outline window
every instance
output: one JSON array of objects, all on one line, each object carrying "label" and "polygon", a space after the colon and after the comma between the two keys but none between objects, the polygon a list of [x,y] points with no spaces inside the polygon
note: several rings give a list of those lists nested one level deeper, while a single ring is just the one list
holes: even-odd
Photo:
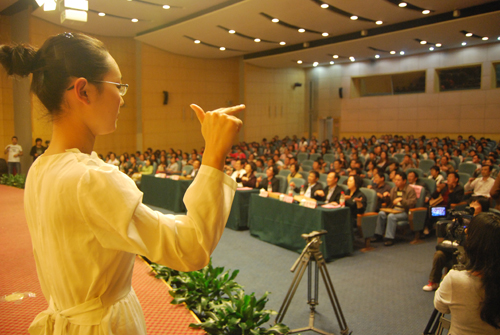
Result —
[{"label": "window", "polygon": [[378,96],[383,95],[392,95],[418,93],[425,93],[425,86],[426,78],[425,71],[418,71],[416,72],[412,72],[396,74],[374,76],[353,78],[353,84],[352,97]]},{"label": "window", "polygon": [[481,65],[474,65],[472,66],[462,67],[442,69],[437,70],[439,81],[439,91],[441,92],[461,90],[476,89],[480,89],[481,83]]}]

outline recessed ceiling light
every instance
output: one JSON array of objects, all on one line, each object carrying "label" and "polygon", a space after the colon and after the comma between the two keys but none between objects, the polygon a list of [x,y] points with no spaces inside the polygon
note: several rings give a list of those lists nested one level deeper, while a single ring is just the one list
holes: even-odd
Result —
[{"label": "recessed ceiling light", "polygon": [[273,18],[272,21],[274,23],[278,23],[279,21],[279,19],[275,18]]},{"label": "recessed ceiling light", "polygon": [[407,6],[407,3],[406,2],[402,2],[398,4],[399,7],[403,7],[402,8]]},{"label": "recessed ceiling light", "polygon": [[404,51],[400,51],[400,55],[404,55],[406,53]]},{"label": "recessed ceiling light", "polygon": [[321,34],[323,35],[322,36],[326,37],[330,35],[326,32],[325,32]]},{"label": "recessed ceiling light", "polygon": [[257,38],[256,39],[255,37],[254,42],[258,42],[257,43],[261,41],[261,39]]},{"label": "recessed ceiling light", "polygon": [[473,34],[469,32],[465,34],[466,37],[470,37],[474,35]]},{"label": "recessed ceiling light", "polygon": [[138,19],[134,18],[130,20],[133,22],[135,22],[133,23],[140,21]]},{"label": "recessed ceiling light", "polygon": [[318,62],[314,62],[313,65],[315,67],[316,67],[320,64]]},{"label": "recessed ceiling light", "polygon": [[354,62],[355,60],[356,59],[352,56],[349,57],[349,58],[351,62]]},{"label": "recessed ceiling light", "polygon": [[195,45],[196,44],[200,44],[200,40],[194,40]]},{"label": "recessed ceiling light", "polygon": [[287,43],[285,41],[281,41],[279,44],[281,45],[285,45]]},{"label": "recessed ceiling light", "polygon": [[434,47],[431,46],[429,49],[430,51],[434,51]]},{"label": "recessed ceiling light", "polygon": [[218,48],[222,51],[227,50],[225,49],[227,48],[223,47]]},{"label": "recessed ceiling light", "polygon": [[106,15],[104,12],[100,12],[100,13],[97,14],[102,17]]},{"label": "recessed ceiling light", "polygon": [[304,33],[305,31],[305,29],[303,28],[301,28],[299,29],[298,30],[299,33]]},{"label": "recessed ceiling light", "polygon": [[298,64],[302,64],[303,63],[302,60],[298,60],[297,62]]},{"label": "recessed ceiling light", "polygon": [[421,43],[420,44],[424,45],[427,44],[427,41],[423,40],[419,42]]},{"label": "recessed ceiling light", "polygon": [[498,39],[496,40],[500,40],[500,36],[496,38]]},{"label": "recessed ceiling light", "polygon": [[358,18],[358,16],[354,15],[349,18],[352,20],[357,20]]},{"label": "recessed ceiling light", "polygon": [[486,37],[482,37],[482,40],[485,41],[489,39],[489,38],[485,36]]},{"label": "recessed ceiling light", "polygon": [[168,5],[164,5],[163,8],[166,9],[170,9],[170,6]]},{"label": "recessed ceiling light", "polygon": [[339,58],[339,56],[337,55],[333,55],[334,60],[335,59]]},{"label": "recessed ceiling light", "polygon": [[430,10],[426,10],[428,9],[424,10],[423,9],[422,14],[426,15],[430,13]]},{"label": "recessed ceiling light", "polygon": [[468,44],[466,42],[462,42],[461,45],[464,46]]},{"label": "recessed ceiling light", "polygon": [[330,63],[332,66],[335,62],[334,61],[330,61]]},{"label": "recessed ceiling light", "polygon": [[374,23],[377,25],[382,25],[383,23],[383,21],[379,20]]},{"label": "recessed ceiling light", "polygon": [[395,51],[390,51],[390,54],[395,54],[397,52]]},{"label": "recessed ceiling light", "polygon": [[235,30],[232,30],[232,29],[228,31],[230,34],[235,34]]},{"label": "recessed ceiling light", "polygon": [[376,54],[375,57],[376,58],[378,59],[379,57],[380,59],[380,55]]},{"label": "recessed ceiling light", "polygon": [[329,5],[325,3],[323,3],[322,5],[321,3],[321,8],[324,8],[325,9],[329,7]]},{"label": "recessed ceiling light", "polygon": [[435,45],[436,47],[440,47],[443,45],[440,43],[436,43]]}]

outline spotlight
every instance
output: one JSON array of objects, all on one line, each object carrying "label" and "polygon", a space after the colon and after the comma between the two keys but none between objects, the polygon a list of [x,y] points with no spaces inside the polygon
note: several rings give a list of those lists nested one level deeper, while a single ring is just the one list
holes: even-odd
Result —
[{"label": "spotlight", "polygon": [[377,59],[381,58],[380,57],[380,55],[376,54],[375,57]]},{"label": "spotlight", "polygon": [[358,18],[358,16],[354,15],[349,18],[352,20],[357,20]]},{"label": "spotlight", "polygon": [[298,30],[299,33],[304,33],[305,31],[305,29],[303,28],[301,28],[299,29]]},{"label": "spotlight", "polygon": [[400,55],[404,55],[406,53],[404,51],[400,51]]},{"label": "spotlight", "polygon": [[473,34],[469,32],[465,34],[466,37],[470,37],[474,35]]},{"label": "spotlight", "polygon": [[443,45],[440,43],[436,43],[435,45],[436,47],[440,47]]},{"label": "spotlight", "polygon": [[424,10],[423,9],[422,14],[426,15],[430,13],[430,10]]},{"label": "spotlight", "polygon": [[257,43],[261,41],[261,39],[257,38],[255,38],[254,41],[255,42]]},{"label": "spotlight", "polygon": [[278,23],[279,21],[279,19],[275,18],[273,18],[272,21],[274,23]]},{"label": "spotlight", "polygon": [[485,36],[486,37],[482,37],[482,40],[485,41],[489,39],[489,38]]},{"label": "spotlight", "polygon": [[199,40],[194,40],[195,45],[196,44],[200,44],[202,42]]},{"label": "spotlight", "polygon": [[278,44],[283,45],[287,44],[285,43],[287,42],[282,41]]},{"label": "spotlight", "polygon": [[402,2],[397,5],[402,8],[403,8],[407,6],[407,3],[406,2]]},{"label": "spotlight", "polygon": [[302,60],[298,60],[297,62],[298,64],[302,64],[304,62]]},{"label": "spotlight", "polygon": [[390,54],[394,55],[395,53],[396,55],[396,51],[390,51]]},{"label": "spotlight", "polygon": [[[333,55],[334,60],[335,59],[338,59],[340,57],[337,55]],[[500,37],[499,38],[500,40]]]},{"label": "spotlight", "polygon": [[224,51],[227,49],[224,47],[220,47],[220,49],[219,47],[220,51]]},{"label": "spotlight", "polygon": [[163,8],[166,9],[170,9],[170,6],[168,5],[164,5]]},{"label": "spotlight", "polygon": [[331,66],[332,65],[336,63],[334,61],[330,61]]},{"label": "spotlight", "polygon": [[468,44],[466,42],[462,42],[461,45],[464,46]]},{"label": "spotlight", "polygon": [[383,21],[379,20],[374,23],[377,25],[382,25],[383,23]]},{"label": "spotlight", "polygon": [[434,51],[434,47],[431,46],[429,49],[430,51]]},{"label": "spotlight", "polygon": [[321,34],[323,35],[322,36],[326,37],[330,35],[326,32],[325,32]]},{"label": "spotlight", "polygon": [[325,3],[323,3],[322,5],[321,3],[321,8],[325,9],[329,7],[329,5]]},{"label": "spotlight", "polygon": [[135,23],[139,21],[138,19],[134,18],[130,20]]},{"label": "spotlight", "polygon": [[314,62],[313,65],[315,67],[316,67],[320,64],[318,62]]},{"label": "spotlight", "polygon": [[233,34],[235,34],[235,30],[232,30],[232,29],[228,31],[228,33]]},{"label": "spotlight", "polygon": [[349,57],[349,58],[351,62],[354,62],[355,60],[356,59],[352,56]]},{"label": "spotlight", "polygon": [[104,12],[100,12],[100,13],[97,14],[102,17],[106,15]]},{"label": "spotlight", "polygon": [[427,41],[423,40],[419,42],[421,43],[420,44],[424,45],[427,44]]}]

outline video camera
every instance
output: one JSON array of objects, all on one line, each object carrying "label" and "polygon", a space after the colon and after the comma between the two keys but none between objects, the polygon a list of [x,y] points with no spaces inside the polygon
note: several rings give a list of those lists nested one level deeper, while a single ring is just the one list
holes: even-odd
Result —
[{"label": "video camera", "polygon": [[445,239],[446,240],[455,241],[461,246],[465,240],[465,231],[474,213],[474,208],[467,206],[464,211],[452,210],[448,210],[447,213],[448,220],[441,220],[436,223],[436,232],[437,236]]}]

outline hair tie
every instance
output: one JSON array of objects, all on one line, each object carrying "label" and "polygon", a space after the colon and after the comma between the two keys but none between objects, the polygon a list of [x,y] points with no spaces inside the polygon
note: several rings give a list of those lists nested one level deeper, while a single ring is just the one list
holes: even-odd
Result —
[{"label": "hair tie", "polygon": [[64,32],[66,33],[62,33],[61,35],[67,38],[72,38],[75,36],[70,32]]}]

